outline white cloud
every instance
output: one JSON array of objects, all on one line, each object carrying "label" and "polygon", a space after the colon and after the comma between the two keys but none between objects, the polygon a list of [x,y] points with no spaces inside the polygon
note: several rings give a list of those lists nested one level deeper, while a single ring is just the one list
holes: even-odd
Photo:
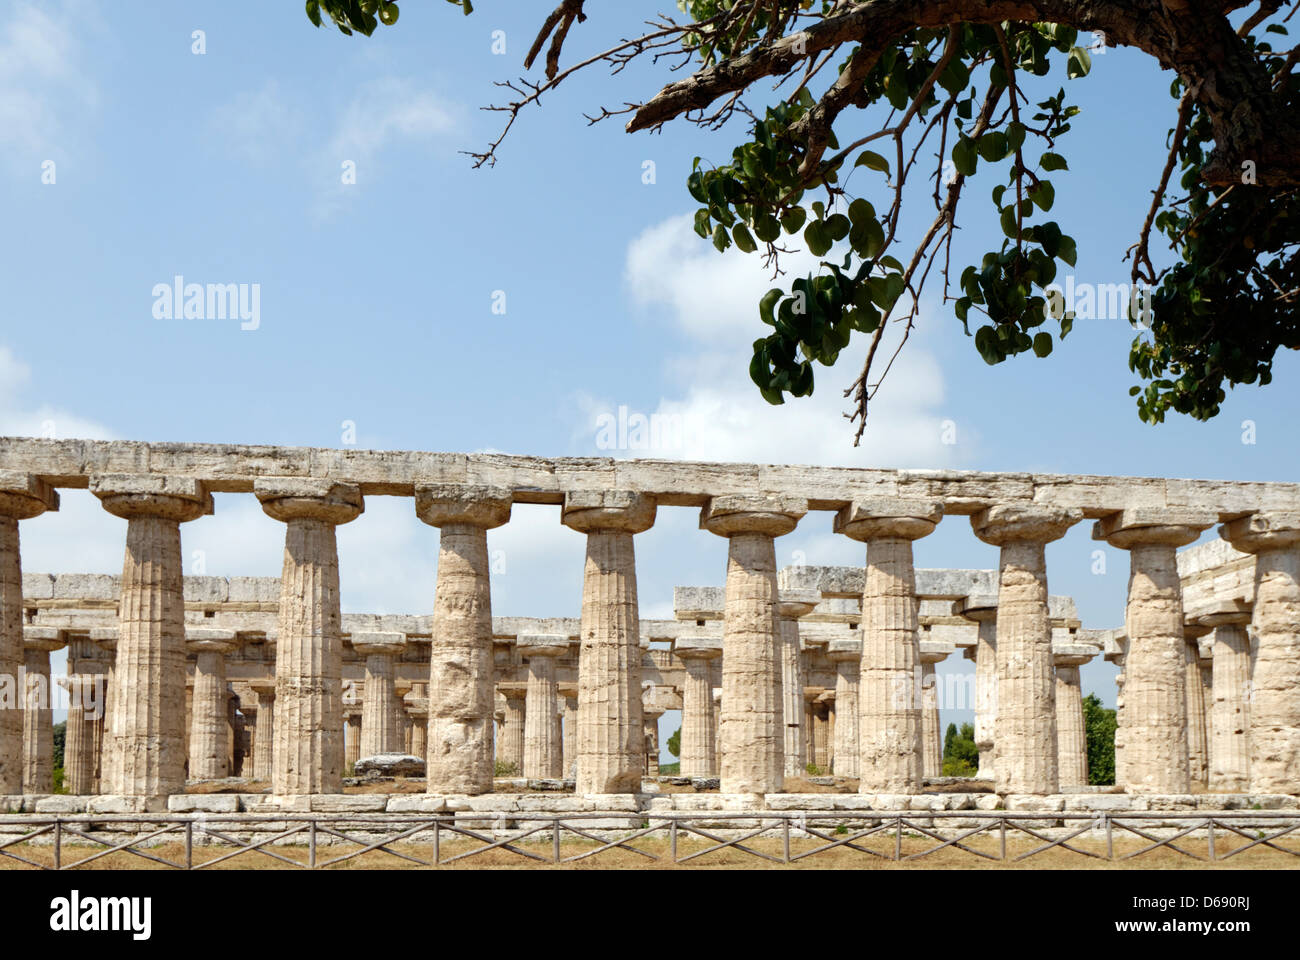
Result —
[{"label": "white cloud", "polygon": [[33,382],[31,369],[13,354],[9,348],[0,344],[0,435],[17,436],[41,436],[54,438],[111,439],[112,435],[108,429],[95,421],[71,413],[50,403],[33,401],[24,397],[29,393],[28,386]]},{"label": "white cloud", "polygon": [[71,17],[64,6],[21,4],[13,7],[0,29],[0,152],[6,153],[13,164],[27,165],[62,156],[67,114],[82,111],[98,102],[97,86],[78,69],[83,54],[71,28]]},{"label": "white cloud", "polygon": [[[635,306],[660,312],[689,342],[687,349],[669,358],[665,374],[677,389],[661,398],[654,411],[640,411],[649,426],[640,437],[635,433],[637,412],[607,398],[575,397],[581,413],[574,437],[610,454],[724,461],[935,467],[952,462],[954,447],[942,443],[943,374],[926,347],[923,329],[914,331],[873,405],[868,428],[860,448],[851,447],[853,427],[841,416],[851,405],[842,395],[866,356],[865,336],[843,353],[835,368],[817,367],[814,396],[772,406],[763,401],[747,375],[753,340],[765,332],[757,316],[757,302],[768,288],[817,269],[817,259],[803,251],[783,258],[786,275],[775,283],[757,258],[733,250],[722,256],[693,232],[691,216],[676,216],[646,230],[628,248],[626,282]],[[882,343],[882,356],[888,357],[902,331],[895,326]],[[596,431],[601,424],[619,435],[612,448]]]}]

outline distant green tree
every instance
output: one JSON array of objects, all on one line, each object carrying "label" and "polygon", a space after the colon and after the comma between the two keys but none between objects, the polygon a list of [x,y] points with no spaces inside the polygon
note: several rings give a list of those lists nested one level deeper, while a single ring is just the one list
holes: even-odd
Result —
[{"label": "distant green tree", "polygon": [[680,751],[681,729],[680,727],[667,739],[667,748],[671,755],[680,758]]},{"label": "distant green tree", "polygon": [[64,765],[64,756],[66,733],[66,721],[53,726],[53,766],[61,769]]},{"label": "distant green tree", "polygon": [[956,724],[949,724],[945,735],[942,772],[944,776],[973,777],[978,771],[978,749],[975,744],[973,723],[963,723],[959,730]]},{"label": "distant green tree", "polygon": [[1116,711],[1105,707],[1095,694],[1090,693],[1082,700],[1087,743],[1089,782],[1093,785],[1111,785],[1115,783],[1115,753]]}]

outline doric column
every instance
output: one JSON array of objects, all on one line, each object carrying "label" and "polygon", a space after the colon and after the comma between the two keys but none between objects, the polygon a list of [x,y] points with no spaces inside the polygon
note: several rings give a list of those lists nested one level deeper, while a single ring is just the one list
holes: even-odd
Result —
[{"label": "doric column", "polygon": [[516,776],[523,776],[523,770],[527,719],[526,712],[527,683],[503,683],[498,685],[498,689],[505,699],[506,706],[500,741],[497,746],[497,761],[513,769]]},{"label": "doric column", "polygon": [[24,723],[22,705],[25,692],[18,683],[24,663],[22,575],[19,531],[19,521],[33,518],[48,510],[58,510],[58,494],[45,481],[23,473],[0,471],[0,684],[7,685],[9,702],[0,704],[0,794],[15,795],[23,792],[24,774]]},{"label": "doric column", "polygon": [[564,779],[572,779],[574,775],[577,753],[578,684],[574,683],[558,684],[557,691],[559,696],[563,701],[563,718],[562,733],[563,755],[562,771]]},{"label": "doric column", "polygon": [[93,628],[89,632],[89,640],[107,653],[103,692],[103,703],[98,724],[97,738],[99,746],[96,771],[95,794],[106,794],[115,782],[114,765],[116,754],[116,713],[118,709],[116,690],[116,651],[119,634],[118,626]]},{"label": "doric column", "polygon": [[646,763],[645,775],[649,777],[657,777],[659,772],[659,729],[658,724],[664,710],[643,704],[643,726],[644,730]]},{"label": "doric column", "polygon": [[1114,739],[1115,749],[1115,786],[1123,787],[1128,782],[1127,757],[1124,747],[1127,731],[1124,704],[1124,689],[1125,681],[1124,666],[1127,637],[1116,636],[1117,651],[1106,653],[1106,660],[1115,663],[1119,670],[1115,678],[1116,690],[1116,727]]},{"label": "doric column", "polygon": [[807,762],[804,725],[805,710],[803,692],[805,681],[800,633],[798,620],[812,611],[821,599],[819,592],[808,590],[786,590],[779,593],[777,607],[780,653],[780,677],[784,736],[783,751],[784,776],[789,777],[801,777],[805,775]]},{"label": "doric column", "polygon": [[347,709],[346,715],[347,723],[347,730],[345,763],[348,768],[354,768],[361,756],[362,722],[361,708],[353,706]]},{"label": "doric column", "polygon": [[385,753],[402,753],[404,748],[398,723],[399,700],[395,690],[394,660],[406,646],[406,635],[398,632],[368,632],[352,634],[351,643],[354,650],[365,659],[365,680],[363,689],[361,755],[362,759]]},{"label": "doric column", "polygon": [[1183,633],[1183,611],[1175,548],[1194,542],[1214,521],[1216,515],[1200,511],[1161,509],[1123,510],[1096,522],[1092,537],[1131,552],[1126,628],[1129,640],[1125,669],[1125,711],[1129,735],[1125,743],[1128,783],[1124,786],[1131,792],[1186,794],[1190,789],[1188,732],[1187,643]]},{"label": "doric column", "polygon": [[1300,793],[1300,678],[1300,560],[1300,514],[1265,511],[1221,525],[1219,534],[1238,550],[1255,555],[1255,600],[1251,617],[1255,644],[1251,681],[1250,720],[1250,790],[1255,793]]},{"label": "doric column", "polygon": [[587,535],[579,658],[578,761],[575,791],[578,795],[639,792],[644,764],[644,737],[641,710],[639,619],[633,537],[653,525],[656,512],[654,501],[638,493],[617,491],[566,493],[562,523]]},{"label": "doric column", "polygon": [[186,635],[188,651],[196,656],[189,756],[189,780],[221,780],[230,775],[230,731],[225,660],[226,655],[238,647],[237,634],[232,630],[188,628]]},{"label": "doric column", "polygon": [[413,691],[404,698],[405,707],[410,720],[410,744],[409,753],[424,760],[427,756],[428,698]]},{"label": "doric column", "polygon": [[509,521],[512,501],[510,491],[503,488],[438,484],[417,486],[415,508],[420,520],[441,530],[430,650],[429,715],[427,738],[427,791],[432,794],[459,794],[478,795],[491,792],[494,767],[493,714],[494,710],[492,624],[487,531]]},{"label": "doric column", "polygon": [[1209,708],[1210,725],[1210,764],[1208,790],[1213,793],[1247,792],[1250,788],[1250,735],[1251,647],[1247,629],[1251,615],[1248,610],[1214,615],[1200,619],[1201,624],[1213,628],[1212,655],[1212,701]]},{"label": "doric column", "polygon": [[836,675],[833,768],[831,772],[837,777],[858,778],[860,771],[859,705],[861,657],[861,640],[832,640],[827,647],[827,657],[834,665]]},{"label": "doric column", "polygon": [[979,754],[977,779],[993,781],[994,777],[994,758],[997,688],[996,636],[997,632],[997,595],[972,595],[954,603],[953,613],[978,623],[977,641],[975,646],[967,649],[966,656],[975,661],[975,716],[974,723],[975,741]]},{"label": "doric column", "polygon": [[277,717],[271,793],[278,795],[341,793],[344,762],[341,617],[336,526],[352,521],[365,510],[359,486],[316,478],[271,478],[255,480],[254,492],[268,515],[287,524],[277,634]]},{"label": "doric column", "polygon": [[68,711],[65,732],[64,757],[64,787],[69,795],[87,795],[95,792],[96,786],[95,727],[102,709],[101,677],[97,674],[77,673],[59,679],[59,683],[68,693]]},{"label": "doric column", "polygon": [[682,729],[680,740],[680,772],[683,777],[712,777],[717,775],[714,706],[712,691],[710,661],[722,656],[723,649],[720,641],[710,638],[679,637],[674,642],[673,653],[683,664],[686,676],[683,690]]},{"label": "doric column", "polygon": [[64,631],[50,627],[24,626],[23,632],[24,667],[23,734],[23,792],[31,794],[50,794],[54,793],[53,772],[53,708],[49,653],[65,646],[67,641]]},{"label": "doric column", "polygon": [[517,650],[527,663],[528,673],[525,698],[522,776],[532,779],[553,779],[562,776],[562,744],[556,736],[555,720],[557,708],[556,660],[568,652],[568,637],[560,635],[524,634],[517,637]]},{"label": "doric column", "polygon": [[919,602],[916,595],[912,542],[932,532],[942,515],[942,504],[933,501],[873,500],[852,502],[837,514],[834,530],[866,544],[866,570],[862,610],[862,651],[859,684],[860,793],[913,793],[921,790],[921,715],[915,692],[918,651]]},{"label": "doric column", "polygon": [[784,779],[784,722],[781,689],[781,665],[777,644],[777,588],[774,538],[790,533],[807,510],[807,501],[778,497],[717,496],[701,512],[699,527],[729,540],[722,670],[722,699],[720,761],[721,793],[780,793]]},{"label": "doric column", "polygon": [[1096,651],[1086,645],[1070,644],[1054,646],[1055,684],[1059,783],[1061,789],[1088,786],[1089,778],[1086,732],[1083,711],[1079,668],[1091,660]]},{"label": "doric column", "polygon": [[[814,700],[813,749],[813,762],[823,776],[830,773],[832,752],[831,727],[832,706],[834,699],[834,691],[822,690]],[[859,691],[861,697],[861,685]]]},{"label": "doric column", "polygon": [[183,792],[185,773],[184,703],[186,684],[184,609],[180,524],[212,512],[212,499],[197,479],[150,475],[136,476],[104,475],[91,477],[90,487],[109,513],[127,520],[126,550],[119,607],[119,633],[114,696],[116,717],[112,793],[153,798]]},{"label": "doric column", "polygon": [[1185,677],[1188,719],[1189,778],[1192,785],[1204,788],[1208,786],[1209,754],[1209,743],[1206,696],[1202,678],[1199,638],[1204,637],[1211,631],[1210,627],[1192,623],[1184,623],[1184,635]]},{"label": "doric column", "polygon": [[276,685],[273,680],[250,683],[250,688],[257,698],[258,704],[255,723],[254,754],[252,766],[252,779],[260,781],[268,781],[272,778],[275,736]]},{"label": "doric column", "polygon": [[410,755],[411,721],[406,706],[405,699],[414,686],[412,681],[401,678],[397,675],[397,661],[400,657],[400,653],[394,656],[393,675],[393,685],[394,697],[393,704],[394,728],[396,732],[396,751]]},{"label": "doric column", "polygon": [[920,666],[919,682],[920,686],[922,742],[922,769],[924,778],[936,778],[942,776],[943,733],[940,723],[939,695],[935,665],[948,657],[954,648],[949,644],[928,640],[919,642],[918,651]]},{"label": "doric column", "polygon": [[1059,789],[1054,677],[1047,601],[1048,589],[1045,556],[1045,544],[1060,538],[1083,517],[1081,510],[1026,504],[999,504],[975,513],[970,520],[977,538],[1000,548],[998,609],[996,639],[998,671],[995,734],[995,788],[998,793],[1051,794]]}]

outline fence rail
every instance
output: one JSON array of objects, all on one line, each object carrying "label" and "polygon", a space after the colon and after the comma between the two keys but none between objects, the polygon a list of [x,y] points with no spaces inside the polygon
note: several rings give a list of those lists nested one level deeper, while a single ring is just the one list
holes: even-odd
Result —
[{"label": "fence rail", "polygon": [[[300,869],[325,869],[377,852],[422,867],[449,865],[500,850],[543,865],[570,864],[617,849],[655,863],[690,864],[712,853],[731,849],[764,861],[787,865],[842,849],[856,851],[869,860],[916,861],[950,849],[993,862],[1020,862],[1055,849],[1102,861],[1122,862],[1162,848],[1197,862],[1222,862],[1257,848],[1300,859],[1300,848],[1274,842],[1288,837],[1300,842],[1300,811],[1135,812],[883,811],[802,811],[555,814],[489,811],[463,814],[164,814],[0,815],[0,865],[10,861],[37,869],[72,870],[121,852],[164,867],[185,870],[208,869],[240,857],[263,857]],[[184,845],[180,859],[170,859],[151,849],[170,842]],[[231,849],[214,858],[195,861],[195,846]],[[565,837],[595,845],[566,856],[562,848]],[[480,845],[457,852],[443,851],[447,840],[464,840]],[[933,841],[933,845],[905,854],[904,838]],[[1101,851],[1084,849],[1072,842],[1086,836],[1103,842]],[[1012,853],[1007,839],[1038,841],[1029,850]],[[1137,850],[1117,851],[1115,839],[1146,841]],[[757,849],[752,840],[780,841],[779,853]],[[976,837],[993,838],[994,850],[978,850],[969,842]],[[692,837],[708,842],[701,849],[681,850],[681,841]],[[1191,839],[1205,840],[1204,855],[1178,844]],[[476,826],[488,820],[522,825],[505,830]],[[666,839],[666,850],[636,845],[647,838]],[[792,850],[792,840],[822,841],[810,849]],[[284,853],[294,847],[305,848],[305,862]],[[639,827],[610,827],[610,821],[639,821]],[[49,864],[34,858],[38,849],[52,851]],[[87,846],[104,848],[73,860]],[[878,849],[863,844],[871,839],[885,842]],[[1243,841],[1225,850],[1224,840]],[[336,848],[350,845],[357,848],[340,853]],[[535,839],[536,850],[521,845]]]}]

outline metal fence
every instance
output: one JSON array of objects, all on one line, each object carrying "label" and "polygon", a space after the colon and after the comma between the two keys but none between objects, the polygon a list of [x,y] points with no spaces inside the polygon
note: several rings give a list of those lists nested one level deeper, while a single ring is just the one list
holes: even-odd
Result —
[{"label": "metal fence", "polygon": [[[1300,811],[1147,812],[861,811],[805,811],[555,814],[490,812],[461,814],[230,814],[0,815],[0,864],[69,871],[121,852],[163,867],[187,870],[209,869],[237,858],[267,858],[293,868],[323,870],[376,852],[422,867],[452,865],[498,850],[543,865],[572,864],[618,850],[651,863],[692,864],[725,849],[772,863],[792,864],[835,851],[854,851],[868,861],[913,862],[949,850],[996,862],[1018,862],[1056,850],[1113,863],[1165,849],[1195,862],[1222,862],[1256,849],[1272,851],[1286,864],[1286,857],[1300,858],[1300,849],[1276,842],[1300,830]],[[176,860],[162,856],[158,847],[180,842],[184,851]],[[565,841],[585,841],[593,846],[565,854]],[[1140,841],[1138,849],[1117,850],[1116,839]],[[477,824],[494,820],[516,826],[492,830]],[[1033,843],[1029,850],[1011,851],[1008,840]],[[472,848],[451,852],[448,841],[467,841]],[[220,855],[195,861],[196,846]],[[905,840],[930,844],[905,853]],[[668,841],[653,850],[644,845],[647,838]],[[1075,845],[1080,838],[1090,839],[1100,850]],[[50,853],[49,864],[34,858],[38,849]],[[1202,841],[1203,853],[1188,849],[1190,840]],[[970,842],[981,837],[992,849],[978,849]],[[687,841],[704,841],[699,849],[682,849]],[[791,841],[814,843],[810,848],[796,850]],[[751,844],[767,840],[769,851]],[[296,848],[304,859],[286,855]]]}]

